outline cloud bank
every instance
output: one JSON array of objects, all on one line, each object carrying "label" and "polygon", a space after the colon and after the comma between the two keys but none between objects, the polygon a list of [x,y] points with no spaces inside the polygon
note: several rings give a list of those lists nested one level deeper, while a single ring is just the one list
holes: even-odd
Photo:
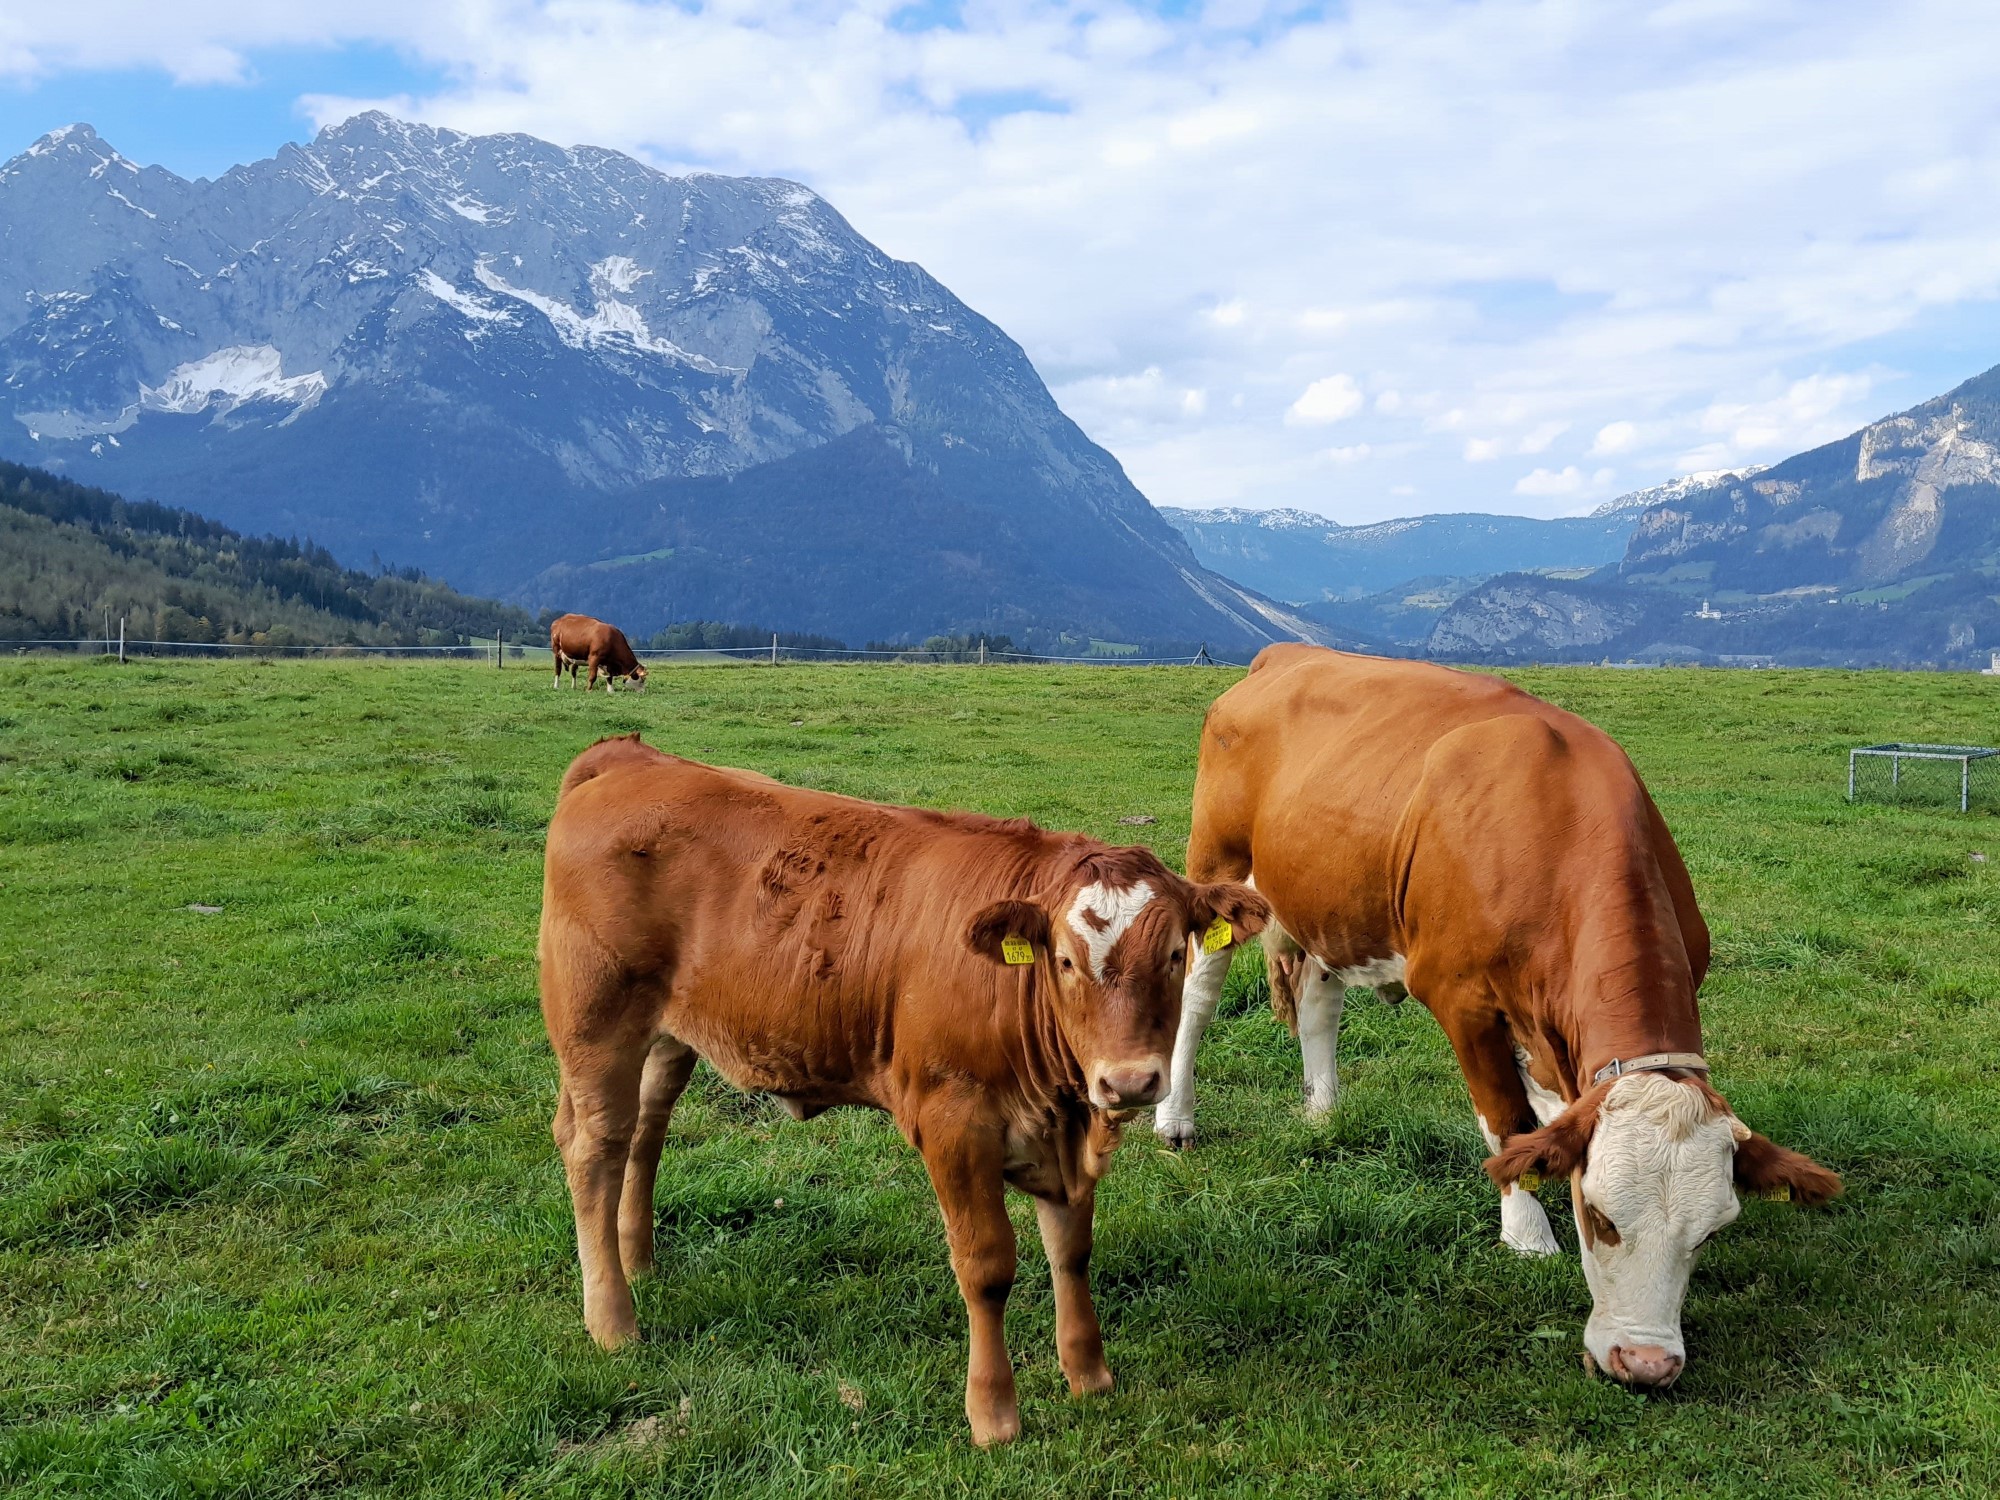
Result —
[{"label": "cloud bank", "polygon": [[636,0],[453,0],[433,6],[184,0],[174,7],[86,1],[0,14],[0,79],[154,67],[197,89],[245,86],[263,49],[393,46],[444,81],[421,97],[308,96],[301,106],[322,123],[371,105],[467,131],[513,130],[628,150],[663,167],[792,176],[816,188],[891,253],[916,260],[1021,340],[1070,412],[1159,503],[1292,505],[1355,521],[1426,508],[1566,513],[1682,471],[1772,460],[2000,361],[2000,11],[1985,0],[1912,0],[1895,8],[1843,0],[1675,0],[1607,6],[1560,0],[1360,0],[1342,9],[1221,0],[1169,12],[1082,0],[636,4]]}]

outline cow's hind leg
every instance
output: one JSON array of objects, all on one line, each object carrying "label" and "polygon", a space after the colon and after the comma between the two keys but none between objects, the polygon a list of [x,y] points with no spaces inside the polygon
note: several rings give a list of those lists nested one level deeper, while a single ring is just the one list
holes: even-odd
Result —
[{"label": "cow's hind leg", "polygon": [[627,1278],[648,1274],[654,1265],[654,1192],[659,1158],[675,1104],[687,1085],[697,1058],[692,1048],[667,1035],[656,1040],[646,1059],[640,1087],[638,1113],[625,1168],[618,1218],[621,1259]]},{"label": "cow's hind leg", "polygon": [[1073,1203],[1036,1199],[1038,1223],[1052,1273],[1059,1361],[1074,1395],[1111,1390],[1114,1381],[1105,1360],[1101,1331],[1089,1288],[1089,1263],[1092,1247],[1095,1186],[1093,1182]]},{"label": "cow's hind leg", "polygon": [[579,1048],[562,1059],[563,1082],[554,1128],[572,1198],[583,1284],[585,1324],[595,1341],[613,1350],[637,1335],[637,1322],[619,1248],[619,1204],[638,1113],[644,1052],[641,1046]]}]

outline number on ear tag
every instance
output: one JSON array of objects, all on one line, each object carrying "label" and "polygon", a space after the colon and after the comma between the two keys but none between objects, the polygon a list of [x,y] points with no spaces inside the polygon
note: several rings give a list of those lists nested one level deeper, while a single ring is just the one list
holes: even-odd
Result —
[{"label": "number on ear tag", "polygon": [[1543,1176],[1538,1172],[1531,1169],[1521,1173],[1517,1180],[1517,1185],[1521,1188],[1531,1192],[1540,1188],[1543,1184]]},{"label": "number on ear tag", "polygon": [[1220,951],[1230,945],[1233,939],[1232,926],[1226,918],[1218,916],[1204,932],[1202,940],[1202,948],[1205,953],[1212,953]]},{"label": "number on ear tag", "polygon": [[1792,1192],[1789,1184],[1781,1183],[1761,1191],[1760,1196],[1768,1201],[1781,1202],[1791,1201]]},{"label": "number on ear tag", "polygon": [[1001,946],[1004,961],[1009,965],[1030,965],[1034,963],[1034,952],[1032,944],[1027,940],[1018,936],[1009,936],[1003,939]]}]

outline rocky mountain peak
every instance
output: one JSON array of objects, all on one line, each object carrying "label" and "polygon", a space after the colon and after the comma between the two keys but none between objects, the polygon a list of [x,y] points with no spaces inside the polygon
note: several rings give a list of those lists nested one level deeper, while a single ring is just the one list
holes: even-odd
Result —
[{"label": "rocky mountain peak", "polygon": [[[952,517],[991,512],[990,535],[1039,536],[1020,558],[986,554],[975,526],[938,565],[971,579],[1070,572],[1056,616],[1089,630],[1253,641],[1273,633],[1268,620],[1201,569],[1116,464],[1061,414],[1019,347],[918,267],[883,254],[807,187],[778,179],[667,175],[619,152],[508,135],[470,136],[369,111],[208,182],[132,165],[84,126],[52,134],[0,169],[0,454],[98,484],[207,509],[235,525],[311,535],[353,559],[377,552],[488,591],[525,590],[538,568],[636,552],[621,537],[681,503],[633,498],[645,487],[727,479],[804,457],[864,428],[878,439],[839,453],[894,452]],[[1003,587],[963,587],[942,576],[912,630],[991,621],[1019,609]],[[756,616],[771,623],[873,632],[889,625],[847,600],[849,621],[802,613],[781,596]],[[650,559],[663,587],[642,608],[685,613],[696,585],[665,582],[668,559]],[[815,526],[866,527],[867,495],[853,496],[845,513],[806,516]],[[1102,537],[1108,554],[1050,542],[1065,524]],[[1133,610],[1106,615],[1090,601],[1098,589],[1133,599]],[[548,539],[544,553],[524,557],[519,539],[527,519]],[[643,518],[622,529],[607,517],[636,504]]]}]

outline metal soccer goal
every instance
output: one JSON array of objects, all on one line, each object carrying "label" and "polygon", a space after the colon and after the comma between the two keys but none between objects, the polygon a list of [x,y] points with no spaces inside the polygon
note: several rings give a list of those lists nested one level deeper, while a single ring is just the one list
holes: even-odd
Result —
[{"label": "metal soccer goal", "polygon": [[1856,776],[1858,763],[1863,756],[1889,759],[1892,795],[1901,790],[1904,761],[1929,762],[1957,762],[1960,767],[1960,793],[1961,813],[1969,810],[1970,768],[1974,761],[2000,756],[2000,748],[1902,742],[1889,743],[1853,748],[1849,756],[1848,801],[1856,801]]}]

